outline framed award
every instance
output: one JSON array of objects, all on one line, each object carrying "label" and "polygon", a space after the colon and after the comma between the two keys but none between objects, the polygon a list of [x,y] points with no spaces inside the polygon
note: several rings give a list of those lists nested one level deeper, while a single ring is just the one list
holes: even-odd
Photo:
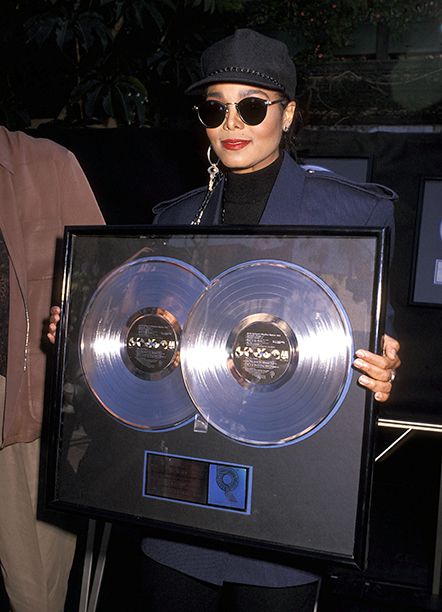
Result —
[{"label": "framed award", "polygon": [[371,396],[358,383],[352,364],[357,347],[377,351],[383,326],[388,245],[387,229],[271,227],[147,227],[69,227],[65,234],[62,313],[57,342],[57,365],[51,407],[49,470],[46,494],[50,507],[108,520],[128,520],[176,533],[278,551],[319,560],[364,566],[373,459],[374,407]]}]

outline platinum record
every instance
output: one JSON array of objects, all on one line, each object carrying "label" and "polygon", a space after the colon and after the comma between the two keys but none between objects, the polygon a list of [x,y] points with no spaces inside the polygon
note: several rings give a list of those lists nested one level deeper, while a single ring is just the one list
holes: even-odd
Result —
[{"label": "platinum record", "polygon": [[229,438],[249,445],[276,446],[297,442],[319,430],[338,410],[348,390],[352,376],[353,337],[349,319],[341,302],[328,285],[314,273],[298,265],[278,260],[255,260],[232,267],[213,279],[192,308],[183,330],[181,357],[184,382],[197,409],[210,424]]},{"label": "platinum record", "polygon": [[79,351],[80,361],[87,384],[97,401],[107,412],[124,425],[143,430],[162,430],[177,427],[187,422],[194,416],[196,411],[184,385],[180,364],[180,352],[182,329],[192,306],[210,281],[194,267],[180,260],[164,257],[139,257],[127,262],[104,277],[90,300],[83,317],[80,334]]}]

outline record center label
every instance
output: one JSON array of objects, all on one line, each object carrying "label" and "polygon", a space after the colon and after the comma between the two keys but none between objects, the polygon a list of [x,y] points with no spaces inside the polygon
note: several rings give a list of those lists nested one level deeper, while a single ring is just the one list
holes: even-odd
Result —
[{"label": "record center label", "polygon": [[297,361],[296,338],[290,327],[282,320],[271,315],[263,314],[257,314],[245,318],[234,331],[229,339],[230,352],[229,361],[229,369],[240,384],[272,385],[284,382],[288,375],[292,373]]},{"label": "record center label", "polygon": [[129,320],[125,346],[126,359],[124,359],[125,363],[134,374],[143,378],[155,378],[164,376],[173,370],[179,363],[179,342],[181,330],[179,324],[173,315],[164,309],[156,308],[146,308],[136,314]]}]

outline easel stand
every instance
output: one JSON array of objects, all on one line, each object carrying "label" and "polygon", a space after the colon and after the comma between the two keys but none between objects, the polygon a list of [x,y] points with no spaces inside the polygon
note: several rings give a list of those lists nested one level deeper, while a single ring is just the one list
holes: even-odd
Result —
[{"label": "easel stand", "polygon": [[[93,519],[89,519],[86,548],[83,570],[79,612],[95,612],[97,605],[105,566],[107,549],[112,525],[107,522],[103,523],[103,528],[96,561],[94,565],[95,541],[97,522]],[[377,426],[396,429],[401,432],[395,440],[375,458],[376,463],[385,460],[415,433],[422,432],[442,434],[442,425],[436,424],[384,419],[379,419]],[[441,471],[439,487],[438,515],[436,529],[435,549],[433,563],[432,594],[438,597],[440,590],[442,563],[442,458],[441,460]],[[320,585],[317,590],[319,596]],[[317,610],[317,601],[315,611]]]},{"label": "easel stand", "polygon": [[[375,461],[380,461],[385,459],[408,439],[413,435],[419,432],[442,434],[442,425],[435,423],[427,423],[386,419],[378,419],[378,426],[396,429],[403,432],[381,453],[376,457]],[[441,467],[439,485],[439,493],[436,530],[435,547],[433,561],[432,595],[438,596],[440,592],[441,575],[442,565],[442,456],[441,459]]]},{"label": "easel stand", "polygon": [[[112,525],[106,521],[103,525],[103,531],[101,537],[100,546],[94,567],[95,538],[97,522],[93,519],[89,519],[88,524],[88,528],[85,557],[83,567],[82,582],[79,607],[79,612],[95,612],[97,606],[106,559],[106,556]],[[94,580],[91,581],[92,575]]]}]

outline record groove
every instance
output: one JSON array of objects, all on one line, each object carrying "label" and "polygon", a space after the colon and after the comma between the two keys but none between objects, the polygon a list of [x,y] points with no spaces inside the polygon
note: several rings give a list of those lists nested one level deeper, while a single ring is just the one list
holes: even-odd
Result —
[{"label": "record groove", "polygon": [[313,433],[333,416],[343,401],[350,383],[353,346],[351,326],[343,305],[327,284],[309,270],[291,263],[275,260],[258,260],[237,265],[220,274],[209,284],[192,309],[184,328],[181,356],[184,382],[197,409],[212,426],[232,439],[249,444],[272,446],[296,442]]},{"label": "record groove", "polygon": [[195,413],[195,408],[190,399],[183,382],[180,364],[180,354],[182,329],[192,306],[210,281],[194,267],[179,260],[165,257],[142,257],[128,262],[114,270],[104,278],[91,298],[82,320],[79,348],[80,362],[87,382],[91,391],[100,404],[119,421],[134,428],[150,430],[172,428],[187,422]]}]

